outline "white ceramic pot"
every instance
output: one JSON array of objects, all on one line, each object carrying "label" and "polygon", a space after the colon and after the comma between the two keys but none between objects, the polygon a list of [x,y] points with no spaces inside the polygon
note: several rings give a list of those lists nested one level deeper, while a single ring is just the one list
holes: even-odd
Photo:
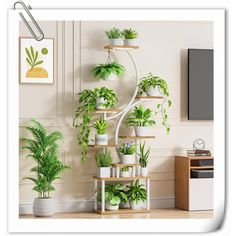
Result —
[{"label": "white ceramic pot", "polygon": [[162,92],[161,91],[159,86],[156,86],[155,88],[152,86],[148,86],[147,90],[146,91],[147,96],[163,96]]},{"label": "white ceramic pot", "polygon": [[130,177],[130,172],[128,171],[124,172],[126,171],[121,171],[121,177]]},{"label": "white ceramic pot", "polygon": [[124,164],[135,164],[136,163],[135,154],[128,155],[122,154],[121,157],[121,163]]},{"label": "white ceramic pot", "polygon": [[105,105],[103,104],[106,104],[107,100],[103,98],[96,98],[96,109],[106,109]]},{"label": "white ceramic pot", "polygon": [[142,204],[141,200],[137,202],[139,203],[137,203],[134,201],[130,200],[129,202],[130,204],[131,209],[136,210],[141,209],[142,208]]},{"label": "white ceramic pot", "polygon": [[109,39],[110,45],[119,46],[123,46],[124,43],[122,38],[117,38],[119,39]]},{"label": "white ceramic pot", "polygon": [[124,45],[127,46],[136,46],[137,44],[137,43],[136,39],[124,39]]},{"label": "white ceramic pot", "polygon": [[95,144],[98,145],[107,145],[108,143],[108,134],[95,134]]},{"label": "white ceramic pot", "polygon": [[147,177],[148,175],[148,168],[146,167],[141,167],[141,174],[143,177]]},{"label": "white ceramic pot", "polygon": [[113,81],[117,80],[118,76],[116,74],[112,73],[111,73],[106,80],[107,81]]},{"label": "white ceramic pot", "polygon": [[111,168],[109,167],[99,167],[98,172],[98,177],[103,178],[110,178],[111,174]]},{"label": "white ceramic pot", "polygon": [[106,202],[105,205],[105,209],[110,211],[114,211],[119,209],[119,205],[112,205],[108,202]]},{"label": "white ceramic pot", "polygon": [[121,202],[119,208],[124,209],[130,208],[130,206],[129,202],[124,203],[126,202]]},{"label": "white ceramic pot", "polygon": [[33,214],[36,216],[43,216],[41,217],[48,216],[53,216],[54,214],[55,203],[54,202],[52,198],[35,198],[33,204]]},{"label": "white ceramic pot", "polygon": [[148,136],[149,128],[150,127],[144,126],[134,126],[134,128],[136,136]]}]

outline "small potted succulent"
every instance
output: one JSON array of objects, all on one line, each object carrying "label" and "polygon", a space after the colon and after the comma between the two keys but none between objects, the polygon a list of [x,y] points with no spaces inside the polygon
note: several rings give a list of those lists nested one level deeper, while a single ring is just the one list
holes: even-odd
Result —
[{"label": "small potted succulent", "polygon": [[147,192],[145,188],[144,189],[142,184],[139,184],[139,180],[136,180],[129,188],[128,192],[127,193],[128,196],[131,209],[136,210],[142,208],[142,203],[144,203],[146,201],[147,197]]},{"label": "small potted succulent", "polygon": [[123,164],[135,164],[136,162],[135,155],[136,149],[136,145],[132,143],[124,143],[119,146],[118,151],[120,155],[122,165]]},{"label": "small potted succulent", "polygon": [[126,120],[126,125],[129,126],[133,126],[135,131],[136,136],[147,136],[149,131],[148,127],[155,125],[156,122],[155,121],[151,119],[152,111],[152,110],[148,108],[147,109],[143,108],[140,104],[140,106],[135,106],[135,108],[133,112],[129,114],[128,118]]},{"label": "small potted succulent", "polygon": [[121,177],[130,177],[131,175],[130,174],[130,170],[128,166],[125,166],[121,168]]},{"label": "small potted succulent", "polygon": [[124,37],[124,45],[127,46],[135,46],[136,44],[136,39],[138,36],[138,32],[134,30],[133,31],[130,27],[130,29],[124,29],[122,33]]},{"label": "small potted succulent", "polygon": [[32,134],[33,138],[22,138],[21,141],[25,143],[22,148],[29,151],[29,153],[27,157],[33,160],[37,164],[30,170],[35,176],[26,177],[22,178],[32,181],[35,185],[32,189],[38,193],[38,197],[34,199],[33,206],[33,214],[36,216],[52,216],[54,213],[55,203],[53,199],[50,195],[50,192],[55,190],[53,183],[56,179],[60,179],[63,171],[69,167],[63,164],[60,159],[60,154],[59,146],[58,142],[63,139],[63,135],[58,131],[56,131],[49,133],[47,131],[38,121],[32,119],[31,124],[26,126],[26,129]]},{"label": "small potted succulent", "polygon": [[105,88],[107,87],[101,87],[103,88],[99,88],[95,89],[96,101],[96,109],[105,109],[109,108],[114,107],[117,101],[117,98],[115,92],[111,89]]},{"label": "small potted succulent", "polygon": [[96,152],[95,157],[96,163],[99,168],[98,177],[103,178],[109,178],[111,176],[111,172],[112,158],[110,151],[109,152],[106,148],[105,150],[103,150]]},{"label": "small potted succulent", "polygon": [[147,165],[149,157],[150,151],[150,146],[147,151],[146,149],[145,151],[145,142],[142,144],[141,142],[139,146],[140,152],[138,155],[139,155],[139,163],[141,166],[141,174],[143,177],[147,177],[148,176],[148,172]]},{"label": "small potted succulent", "polygon": [[93,126],[96,130],[97,133],[95,135],[95,144],[98,145],[107,145],[108,143],[108,139],[107,128],[108,124],[107,121],[102,118],[101,118],[93,124]]},{"label": "small potted succulent", "polygon": [[117,79],[117,78],[121,78],[124,76],[125,68],[124,66],[114,61],[115,62],[112,62],[104,64],[100,64],[94,67],[92,71],[92,73],[94,77],[95,78],[102,79],[100,80],[113,81]]},{"label": "small potted succulent", "polygon": [[122,46],[123,44],[123,36],[122,31],[118,28],[113,27],[112,29],[105,31],[105,33],[108,39],[109,39],[110,45],[118,46]]}]

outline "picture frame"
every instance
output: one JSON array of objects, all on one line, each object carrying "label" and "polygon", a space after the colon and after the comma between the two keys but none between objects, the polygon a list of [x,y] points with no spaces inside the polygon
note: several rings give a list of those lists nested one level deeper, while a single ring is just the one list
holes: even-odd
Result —
[{"label": "picture frame", "polygon": [[21,84],[54,84],[54,38],[45,38],[39,42],[33,38],[27,37],[20,37],[19,40],[19,80]]}]

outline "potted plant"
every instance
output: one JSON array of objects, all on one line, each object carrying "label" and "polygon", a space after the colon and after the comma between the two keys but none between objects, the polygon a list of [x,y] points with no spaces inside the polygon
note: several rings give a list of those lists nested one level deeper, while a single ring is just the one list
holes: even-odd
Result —
[{"label": "potted plant", "polygon": [[98,65],[93,68],[92,73],[94,77],[102,80],[111,81],[115,80],[119,77],[120,78],[124,76],[125,69],[124,66],[114,61],[115,62],[112,62],[104,64],[100,64]]},{"label": "potted plant", "polygon": [[145,147],[145,142],[142,144],[141,142],[139,146],[140,152],[138,155],[139,155],[139,163],[141,166],[141,175],[145,177],[149,176],[148,175],[148,172],[147,165],[149,157],[150,151],[150,146],[146,152]]},{"label": "potted plant", "polygon": [[26,126],[26,129],[32,134],[33,138],[24,138],[20,139],[26,144],[22,148],[29,151],[27,157],[33,160],[37,164],[30,170],[36,175],[33,177],[24,177],[24,179],[32,180],[35,185],[33,188],[38,194],[38,197],[34,199],[33,206],[33,214],[36,216],[52,216],[54,213],[54,206],[55,204],[53,200],[50,196],[50,192],[55,190],[53,183],[56,179],[60,179],[61,173],[69,167],[63,164],[60,160],[59,153],[60,153],[58,141],[62,140],[63,138],[62,134],[58,131],[55,131],[49,134],[46,130],[39,122],[35,120],[31,120],[30,124]]},{"label": "potted plant", "polygon": [[121,177],[130,177],[130,171],[128,166],[125,166],[121,168]]},{"label": "potted plant", "polygon": [[142,184],[139,184],[139,180],[136,180],[130,187],[127,193],[128,196],[131,209],[136,210],[141,208],[142,204],[142,202],[144,203],[146,201],[147,197],[147,192],[145,188],[144,189]]},{"label": "potted plant", "polygon": [[110,42],[110,45],[118,46],[122,46],[123,44],[123,36],[122,31],[118,28],[113,27],[112,29],[105,31],[105,33]]},{"label": "potted plant", "polygon": [[98,145],[107,145],[108,143],[107,127],[108,125],[107,121],[102,118],[101,118],[93,124],[93,127],[96,129],[97,133],[95,135],[95,144]]},{"label": "potted plant", "polygon": [[99,107],[108,108],[115,105],[117,100],[116,94],[115,94],[113,90],[103,87],[101,88],[96,88],[92,90],[87,89],[78,94],[79,95],[79,99],[77,108],[74,113],[73,125],[75,128],[79,128],[79,132],[77,136],[78,143],[81,147],[81,161],[83,164],[86,160],[88,145],[90,140],[91,126],[92,115],[95,109]]},{"label": "potted plant", "polygon": [[134,164],[136,163],[135,154],[136,149],[136,145],[132,143],[124,143],[119,146],[118,151],[120,155],[122,165],[123,164]]},{"label": "potted plant", "polygon": [[148,134],[148,127],[155,125],[156,122],[155,121],[151,119],[152,112],[151,109],[147,108],[148,109],[143,108],[140,104],[140,106],[135,106],[135,108],[133,112],[129,114],[128,118],[126,120],[126,125],[129,126],[133,126],[135,131],[136,136],[147,136]]},{"label": "potted plant", "polygon": [[130,29],[124,29],[122,33],[125,39],[124,40],[124,45],[127,46],[135,46],[136,42],[136,38],[138,37],[138,32],[134,30],[133,31],[130,27]]},{"label": "potted plant", "polygon": [[109,152],[106,148],[105,150],[103,150],[96,152],[95,157],[96,163],[99,168],[99,170],[98,177],[103,178],[109,178],[111,174],[112,157],[110,151]]}]

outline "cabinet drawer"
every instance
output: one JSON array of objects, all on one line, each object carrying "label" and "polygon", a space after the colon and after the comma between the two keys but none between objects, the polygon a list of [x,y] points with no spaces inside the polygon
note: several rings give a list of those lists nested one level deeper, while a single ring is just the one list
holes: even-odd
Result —
[{"label": "cabinet drawer", "polygon": [[210,178],[206,178],[204,179],[190,179],[189,184],[189,210],[209,210],[213,209],[213,180],[215,179]]}]

